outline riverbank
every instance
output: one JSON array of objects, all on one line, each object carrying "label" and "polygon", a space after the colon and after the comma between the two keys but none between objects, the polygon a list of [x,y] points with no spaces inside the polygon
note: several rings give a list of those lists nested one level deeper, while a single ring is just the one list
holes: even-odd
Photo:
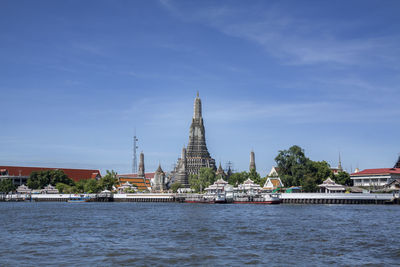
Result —
[{"label": "riverbank", "polygon": [[[0,197],[0,201],[21,201],[44,202],[65,202],[74,197],[86,197],[90,198],[90,202],[178,202],[182,203],[189,199],[192,201],[197,199],[200,201],[204,195],[198,194],[157,193],[136,193],[134,194],[52,194],[14,194]],[[398,195],[390,194],[357,194],[353,193],[343,194],[305,193],[281,193],[280,198],[282,204],[400,204],[400,201]]]}]

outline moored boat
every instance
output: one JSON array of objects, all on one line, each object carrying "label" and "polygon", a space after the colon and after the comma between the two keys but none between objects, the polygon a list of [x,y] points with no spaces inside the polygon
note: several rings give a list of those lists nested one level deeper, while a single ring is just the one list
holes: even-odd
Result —
[{"label": "moored boat", "polygon": [[246,195],[235,196],[233,202],[235,204],[280,204],[281,202],[280,195],[275,193],[262,193],[264,194],[254,196]]},{"label": "moored boat", "polygon": [[67,202],[72,203],[78,203],[89,202],[91,198],[88,196],[74,196],[70,197],[67,201]]}]

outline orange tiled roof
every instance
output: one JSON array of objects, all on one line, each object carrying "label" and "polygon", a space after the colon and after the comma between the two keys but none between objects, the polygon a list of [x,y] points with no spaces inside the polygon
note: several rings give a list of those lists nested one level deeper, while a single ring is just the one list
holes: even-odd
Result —
[{"label": "orange tiled roof", "polygon": [[134,185],[136,185],[139,190],[145,190],[151,187],[150,180],[151,179],[153,178],[155,173],[145,173],[145,179],[137,177],[137,174],[125,174],[117,175],[119,182],[120,185],[126,182],[128,182]]},{"label": "orange tiled roof", "polygon": [[94,179],[98,176],[101,177],[100,171],[98,170],[82,169],[77,169],[57,168],[35,167],[10,166],[0,166],[0,169],[4,170],[5,169],[10,176],[30,176],[30,174],[34,171],[58,170],[62,170],[69,178],[76,182],[82,180]]}]

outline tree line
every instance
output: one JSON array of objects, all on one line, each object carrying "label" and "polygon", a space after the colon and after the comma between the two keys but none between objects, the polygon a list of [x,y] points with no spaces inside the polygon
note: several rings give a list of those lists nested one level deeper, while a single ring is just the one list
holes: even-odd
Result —
[{"label": "tree line", "polygon": [[[112,190],[114,185],[118,184],[117,174],[116,172],[107,170],[106,173],[101,179],[97,180],[94,179],[82,180],[75,182],[71,179],[61,170],[45,170],[43,171],[35,171],[31,173],[27,181],[27,186],[31,189],[42,189],[46,186],[50,184],[56,187],[60,193],[98,193],[104,190]],[[11,179],[5,179],[0,182],[0,192],[6,193],[11,192],[17,190]]]}]

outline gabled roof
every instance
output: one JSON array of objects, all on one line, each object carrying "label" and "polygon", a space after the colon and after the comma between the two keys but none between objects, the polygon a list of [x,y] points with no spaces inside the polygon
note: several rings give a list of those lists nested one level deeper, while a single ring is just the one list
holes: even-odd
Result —
[{"label": "gabled roof", "polygon": [[10,166],[0,166],[0,169],[5,170],[3,169],[7,170],[9,176],[24,176],[29,177],[32,172],[36,171],[57,170],[61,170],[71,179],[76,182],[82,180],[94,179],[98,176],[101,177],[100,171],[99,170],[87,169],[79,169],[57,168],[35,167]]},{"label": "gabled roof", "polygon": [[378,168],[376,169],[366,169],[356,173],[352,173],[351,176],[356,176],[373,175],[379,175],[396,174],[400,174],[400,168]]},{"label": "gabled roof", "polygon": [[150,179],[154,178],[155,173],[145,173],[145,179],[138,177],[137,174],[127,174],[117,175],[120,185],[121,184],[128,182],[133,185],[136,185],[139,190],[146,190],[150,188],[151,186]]}]

